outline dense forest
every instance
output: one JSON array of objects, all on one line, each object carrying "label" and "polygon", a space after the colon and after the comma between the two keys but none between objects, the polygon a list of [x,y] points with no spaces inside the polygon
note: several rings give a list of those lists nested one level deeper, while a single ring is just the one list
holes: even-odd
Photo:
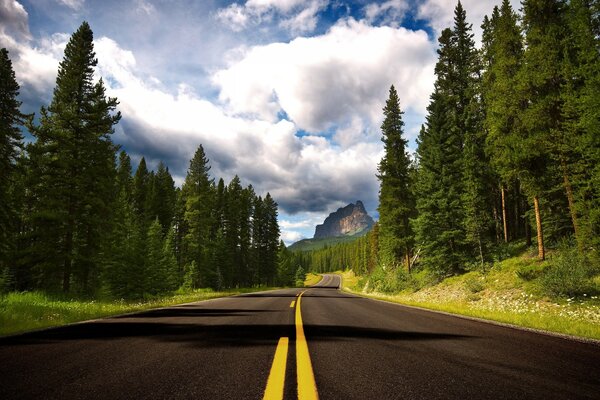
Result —
[{"label": "dense forest", "polygon": [[[176,187],[167,166],[160,162],[156,171],[150,171],[142,157],[133,174],[131,158],[111,140],[111,135],[121,116],[117,110],[118,100],[106,96],[103,80],[93,78],[96,64],[91,27],[84,22],[70,38],[60,64],[51,103],[41,108],[38,118],[20,112],[19,88],[7,49],[0,51],[0,291],[43,290],[50,293],[90,296],[102,295],[117,298],[138,298],[167,294],[178,289],[244,287],[293,283],[295,271],[280,270],[278,260],[280,248],[277,204],[268,192],[264,197],[257,195],[251,186],[243,187],[237,175],[227,184],[220,178],[216,184],[209,172],[211,167],[201,144],[196,151],[181,189]],[[26,129],[34,139],[25,145],[23,137]]]},{"label": "dense forest", "polygon": [[455,7],[454,27],[443,30],[439,38],[438,59],[435,69],[436,81],[427,110],[428,114],[419,134],[415,157],[408,155],[398,94],[392,85],[384,110],[382,129],[385,154],[379,165],[380,194],[380,224],[367,236],[355,242],[297,255],[297,261],[309,270],[322,271],[351,268],[360,274],[394,270],[398,280],[404,278],[414,267],[440,277],[453,275],[475,268],[482,268],[500,257],[507,243],[522,241],[525,246],[536,246],[538,259],[545,260],[547,247],[567,246],[577,250],[577,264],[570,267],[590,276],[598,272],[598,250],[600,236],[600,2],[593,0],[523,0],[521,16],[504,0],[483,22],[482,47],[477,49],[461,2]]}]

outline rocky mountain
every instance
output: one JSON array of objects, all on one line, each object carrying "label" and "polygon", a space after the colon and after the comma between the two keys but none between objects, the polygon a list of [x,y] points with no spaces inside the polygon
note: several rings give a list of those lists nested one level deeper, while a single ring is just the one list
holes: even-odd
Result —
[{"label": "rocky mountain", "polygon": [[322,224],[316,226],[314,237],[316,239],[331,237],[348,236],[353,236],[368,232],[374,224],[374,220],[368,214],[364,207],[363,203],[359,200],[354,204],[350,204],[330,214]]}]

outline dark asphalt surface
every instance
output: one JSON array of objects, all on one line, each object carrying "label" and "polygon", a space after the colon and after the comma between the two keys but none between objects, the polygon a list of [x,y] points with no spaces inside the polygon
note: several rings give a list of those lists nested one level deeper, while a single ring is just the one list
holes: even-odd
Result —
[{"label": "dark asphalt surface", "polygon": [[[262,399],[278,340],[282,335],[290,338],[286,377],[285,398],[296,398],[296,377],[294,309],[289,306],[301,289],[285,289],[200,302],[0,339],[0,399]],[[400,306],[350,295],[336,290],[340,278],[327,275],[319,285],[306,291],[302,297],[302,317],[320,399],[600,399],[600,346]]]}]

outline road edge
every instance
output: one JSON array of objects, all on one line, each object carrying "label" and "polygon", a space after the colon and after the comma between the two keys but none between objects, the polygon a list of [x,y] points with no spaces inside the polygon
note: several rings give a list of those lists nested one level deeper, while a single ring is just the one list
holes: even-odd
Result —
[{"label": "road edge", "polygon": [[583,337],[535,328],[518,325],[492,320],[455,313],[427,308],[419,306],[405,304],[397,301],[384,299],[373,297],[367,294],[356,292],[344,287],[343,282],[343,276],[340,274],[336,274],[339,275],[342,282],[341,288],[338,290],[367,299],[386,303],[408,308],[435,313],[458,318],[504,327],[522,331],[525,331],[578,342],[600,346],[600,340],[598,339]]},{"label": "road edge", "polygon": [[123,317],[153,311],[194,304],[213,301],[233,297],[248,295],[252,294],[263,293],[280,290],[292,289],[294,288],[278,288],[276,289],[272,289],[261,291],[252,292],[235,294],[212,298],[208,299],[176,304],[161,307],[144,309],[120,314],[113,314],[87,320],[72,322],[65,324],[45,327],[16,333],[12,333],[4,336],[0,335],[0,341],[4,339],[13,338],[30,334],[43,332],[49,330],[78,325],[88,323],[100,321],[111,318]]}]

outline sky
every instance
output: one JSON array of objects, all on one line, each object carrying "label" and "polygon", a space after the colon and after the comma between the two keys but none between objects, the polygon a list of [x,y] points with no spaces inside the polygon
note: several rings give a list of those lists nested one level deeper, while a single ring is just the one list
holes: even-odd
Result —
[{"label": "sky", "polygon": [[[104,79],[109,97],[118,97],[122,120],[115,128],[113,140],[129,153],[135,167],[143,155],[152,169],[162,160],[169,168],[177,185],[181,185],[194,152],[201,143],[210,161],[212,177],[229,180],[238,174],[244,185],[252,184],[258,194],[270,193],[279,205],[279,220],[283,240],[288,244],[313,236],[315,228],[331,211],[361,199],[369,213],[377,219],[378,193],[377,166],[383,155],[380,126],[390,85],[394,85],[399,93],[410,153],[415,152],[415,140],[424,121],[430,93],[433,89],[437,39],[442,29],[452,25],[455,1],[443,0],[237,0],[0,0],[0,47],[7,47],[20,88],[24,112],[37,112],[50,102],[60,60],[70,35],[86,20],[92,28],[98,65],[95,75]],[[462,0],[469,21],[473,26],[476,42],[480,41],[482,19],[501,0]],[[512,0],[513,8],[520,9],[518,0]]]}]

